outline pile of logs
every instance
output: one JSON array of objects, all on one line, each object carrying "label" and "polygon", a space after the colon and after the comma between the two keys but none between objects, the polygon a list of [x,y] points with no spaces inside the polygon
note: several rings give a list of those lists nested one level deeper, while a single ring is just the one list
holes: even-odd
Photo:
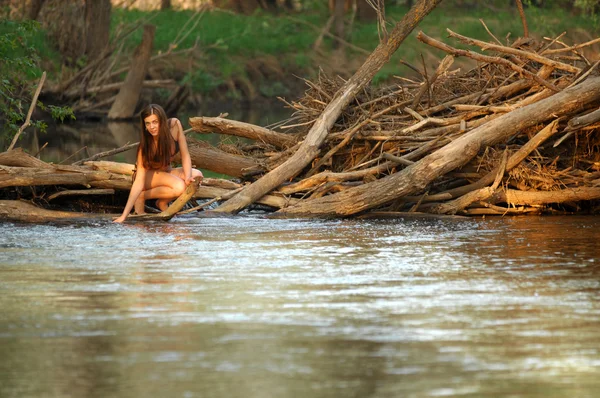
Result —
[{"label": "pile of logs", "polygon": [[[288,215],[329,216],[349,216],[369,211],[420,212],[469,215],[498,214],[598,212],[593,200],[600,199],[600,82],[597,69],[599,60],[589,61],[580,50],[599,42],[599,39],[573,46],[566,45],[559,38],[540,43],[532,39],[520,39],[509,45],[484,42],[465,37],[448,30],[450,36],[465,44],[481,48],[492,55],[456,48],[419,32],[418,40],[448,53],[431,76],[424,73],[422,81],[407,83],[375,92],[367,89],[358,94],[337,119],[311,163],[292,179],[270,192],[299,200],[279,212]],[[239,147],[243,154],[258,161],[265,170],[273,171],[292,155],[345,81],[322,77],[312,84],[304,97],[289,105],[296,111],[293,118],[280,127],[295,133],[269,136],[266,131],[259,137],[249,129],[236,128],[236,123],[216,118],[191,118],[190,123],[196,131],[236,135],[271,144]],[[465,73],[452,69],[453,59],[459,55],[477,60],[477,67]],[[284,142],[292,136],[298,144]]]},{"label": "pile of logs", "polygon": [[[442,215],[498,215],[536,213],[597,213],[600,209],[600,79],[597,68],[600,60],[589,60],[581,50],[596,44],[600,39],[576,45],[566,45],[560,37],[539,42],[530,38],[521,38],[508,45],[502,44],[490,33],[490,42],[477,41],[448,30],[449,36],[472,49],[461,49],[419,33],[417,37],[421,42],[447,53],[433,73],[423,73],[420,82],[400,78],[400,84],[382,89],[374,89],[355,83],[361,70],[350,81],[322,76],[315,82],[310,82],[303,98],[288,104],[295,112],[291,119],[284,121],[274,130],[217,117],[190,118],[191,130],[197,133],[215,133],[243,138],[235,145],[223,145],[219,148],[188,138],[192,161],[198,167],[237,177],[238,182],[207,178],[192,196],[196,199],[210,199],[201,205],[194,203],[191,212],[220,202],[210,213],[235,213],[259,202],[283,216],[342,217],[369,214],[373,215],[419,213]],[[18,150],[0,153],[0,199],[13,199],[0,202],[0,217],[11,218],[18,198],[51,207],[52,202],[66,197],[79,198],[86,194],[105,195],[129,190],[132,166],[98,160],[103,154],[71,166],[47,164]],[[469,57],[477,65],[465,72],[452,68],[455,57]],[[94,209],[99,212],[118,213],[124,204],[125,194],[110,207]],[[27,222],[43,215],[12,217]],[[346,103],[339,98],[345,98],[349,85],[353,91]],[[85,186],[83,191],[72,186]]]}]

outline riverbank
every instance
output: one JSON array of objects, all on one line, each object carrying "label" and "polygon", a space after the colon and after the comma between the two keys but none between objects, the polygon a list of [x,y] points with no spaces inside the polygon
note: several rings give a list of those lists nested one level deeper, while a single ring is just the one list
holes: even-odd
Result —
[{"label": "riverbank", "polygon": [[[300,97],[306,89],[303,79],[315,79],[319,72],[349,78],[358,68],[379,42],[377,22],[364,23],[347,16],[345,44],[341,50],[335,48],[335,40],[326,34],[320,39],[329,16],[327,9],[323,7],[297,13],[275,14],[260,12],[250,15],[241,15],[219,10],[196,12],[185,10],[147,11],[114,8],[112,12],[112,38],[125,29],[147,22],[156,26],[153,49],[157,59],[150,64],[149,75],[153,80],[162,81],[171,80],[176,85],[188,85],[190,89],[189,102],[193,107],[211,101],[245,102],[283,97],[294,99]],[[416,78],[425,65],[430,73],[444,54],[426,48],[415,39],[419,29],[431,36],[445,40],[447,27],[475,39],[493,41],[496,37],[501,43],[522,35],[523,29],[516,9],[511,7],[452,8],[442,3],[419,26],[374,78],[373,85],[390,85],[399,81],[397,77]],[[526,12],[530,32],[535,39],[554,38],[566,32],[560,39],[566,43],[581,42],[596,37],[599,30],[597,20],[586,15],[570,15],[566,19],[564,9],[529,7]],[[49,82],[64,80],[76,71],[59,66],[59,57],[43,51],[44,68],[55,73],[49,73]],[[142,40],[142,29],[138,29],[121,41],[120,62],[125,62]],[[389,30],[409,10],[403,6],[389,6],[385,11]],[[164,103],[172,92],[170,87],[153,89],[146,100]],[[473,64],[459,61],[458,66],[468,68]],[[39,39],[34,45],[44,48],[45,44]],[[76,67],[84,66],[86,60],[79,60]]]}]

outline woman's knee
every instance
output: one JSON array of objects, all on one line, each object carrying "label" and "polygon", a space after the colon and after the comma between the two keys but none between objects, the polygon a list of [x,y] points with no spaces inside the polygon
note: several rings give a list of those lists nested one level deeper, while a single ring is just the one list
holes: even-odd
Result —
[{"label": "woman's knee", "polygon": [[178,179],[178,181],[176,183],[173,187],[174,194],[178,197],[184,193],[186,189],[186,186],[184,181],[180,179]]}]

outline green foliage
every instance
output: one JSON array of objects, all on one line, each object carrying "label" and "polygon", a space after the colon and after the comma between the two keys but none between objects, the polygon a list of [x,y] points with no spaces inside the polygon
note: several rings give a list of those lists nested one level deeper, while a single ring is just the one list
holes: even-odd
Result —
[{"label": "green foliage", "polygon": [[200,93],[208,93],[223,83],[223,79],[215,75],[208,71],[202,70],[196,70],[198,71],[191,72],[186,75],[182,82],[185,83],[190,84],[192,91]]},{"label": "green foliage", "polygon": [[[39,34],[39,26],[37,22],[29,20],[21,21],[13,21],[5,19],[0,19],[0,57],[3,61],[0,65],[0,121],[2,125],[0,137],[11,137],[17,132],[24,120],[30,105],[31,99],[36,88],[41,71],[39,67],[40,59],[38,51],[30,42]],[[73,112],[70,108],[53,106],[45,107],[42,103],[38,102],[39,109],[48,109],[55,120],[63,121],[67,118],[74,118]],[[32,120],[32,125],[44,131],[47,127],[45,122]]]},{"label": "green foliage", "polygon": [[600,8],[600,0],[575,0],[575,6],[582,9],[585,12],[591,15],[594,15],[596,11]]}]

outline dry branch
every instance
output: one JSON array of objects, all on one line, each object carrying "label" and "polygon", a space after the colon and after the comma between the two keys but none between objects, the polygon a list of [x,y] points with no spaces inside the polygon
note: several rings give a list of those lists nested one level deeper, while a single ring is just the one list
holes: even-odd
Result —
[{"label": "dry branch", "polygon": [[387,41],[380,44],[359,69],[352,78],[347,81],[324,110],[316,121],[298,150],[293,156],[277,168],[246,188],[219,207],[215,211],[219,212],[234,213],[238,212],[278,186],[284,181],[295,176],[318,155],[320,147],[341,112],[362,88],[366,86],[414,28],[442,0],[419,0],[396,26]]}]

